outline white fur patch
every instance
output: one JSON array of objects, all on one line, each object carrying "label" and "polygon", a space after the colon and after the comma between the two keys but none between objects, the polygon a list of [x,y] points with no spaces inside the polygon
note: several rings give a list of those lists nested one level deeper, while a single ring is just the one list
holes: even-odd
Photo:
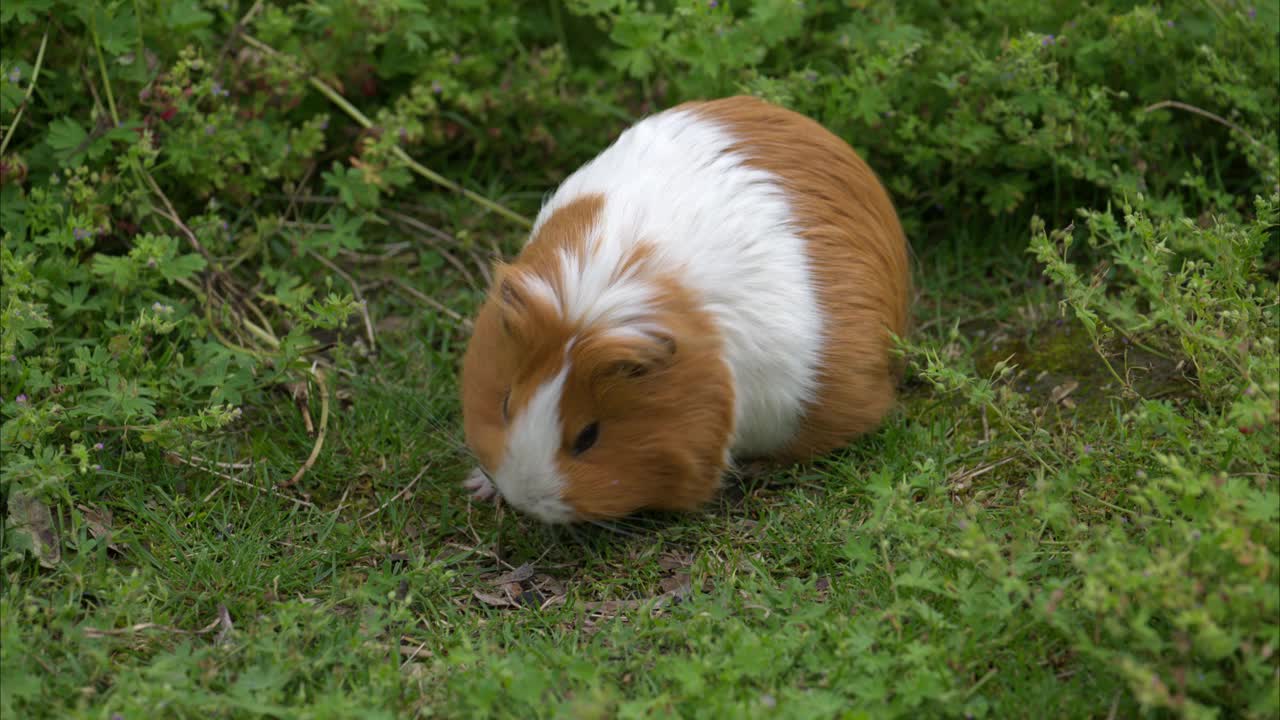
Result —
[{"label": "white fur patch", "polygon": [[569,369],[568,360],[558,374],[537,389],[526,406],[511,422],[505,455],[492,480],[505,500],[518,509],[531,514],[547,523],[562,523],[572,520],[574,513],[561,497],[566,481],[561,475],[556,463],[556,456],[561,444],[561,423],[559,407]]},{"label": "white fur patch", "polygon": [[652,265],[675,274],[716,321],[725,343],[725,357],[735,384],[735,436],[731,446],[735,455],[763,454],[780,448],[793,437],[805,404],[815,394],[822,347],[823,320],[804,242],[797,232],[783,187],[772,173],[745,165],[743,157],[728,152],[735,140],[728,129],[686,110],[664,112],[641,121],[623,133],[615,143],[564,181],[538,215],[531,239],[553,212],[585,194],[600,193],[605,203],[588,240],[586,258],[561,255],[564,289],[559,307],[567,317],[595,319],[613,325],[618,332],[645,332],[645,314],[651,306],[654,287],[636,272],[619,276],[620,264],[641,241],[652,245],[655,252]]}]

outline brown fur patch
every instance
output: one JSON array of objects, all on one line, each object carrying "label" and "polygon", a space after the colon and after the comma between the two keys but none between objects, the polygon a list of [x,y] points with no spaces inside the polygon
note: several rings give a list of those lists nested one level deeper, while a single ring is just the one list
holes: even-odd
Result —
[{"label": "brown fur patch", "polygon": [[909,319],[910,274],[906,240],[891,199],[873,171],[849,145],[810,118],[752,97],[742,96],[683,105],[725,125],[742,140],[734,149],[747,157],[749,163],[776,174],[785,185],[808,247],[825,323],[825,342],[817,401],[810,405],[795,439],[779,459],[800,460],[828,452],[877,427],[894,403],[901,367],[891,354],[891,333],[906,335]]}]

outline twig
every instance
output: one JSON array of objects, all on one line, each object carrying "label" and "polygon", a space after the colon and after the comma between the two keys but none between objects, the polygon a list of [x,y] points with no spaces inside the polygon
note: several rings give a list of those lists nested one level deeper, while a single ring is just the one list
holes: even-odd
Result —
[{"label": "twig", "polygon": [[[446,233],[430,226],[410,216],[393,211],[383,211],[394,219],[417,230],[453,242],[457,242]],[[472,288],[478,289],[474,276],[461,261],[438,244],[429,241],[425,238],[419,237],[420,241],[435,250],[451,264],[462,273]]]},{"label": "twig", "polygon": [[394,278],[393,281],[403,290],[411,295],[416,299],[446,315],[469,329],[473,328],[471,320],[462,317],[462,316],[409,285],[402,278]]},{"label": "twig", "polygon": [[514,566],[504,560],[496,554],[490,551],[482,549],[479,547],[469,547],[460,543],[452,542],[446,542],[445,545],[454,548],[482,555],[492,559],[509,570],[515,570]]},{"label": "twig", "polygon": [[229,463],[210,460],[197,455],[191,455],[190,459],[206,465],[231,470],[243,470],[250,469],[254,466],[252,461],[239,462]]},{"label": "twig", "polygon": [[[423,640],[419,646],[414,649],[407,659],[401,664],[400,669],[402,671],[415,660],[425,647],[429,640]],[[405,645],[400,645],[400,654],[404,654]],[[427,656],[431,656],[430,651]]]},{"label": "twig", "polygon": [[309,409],[309,393],[305,382],[293,386],[301,390],[296,389],[292,392],[293,398],[299,410],[303,420],[307,435],[310,437],[315,437],[315,427]]},{"label": "twig", "polygon": [[374,328],[367,307],[367,303],[359,286],[350,275],[322,255],[312,250],[309,254],[345,280],[350,286],[359,305],[368,340],[370,344],[370,349],[376,351],[377,345]]},{"label": "twig", "polygon": [[194,233],[183,221],[166,195],[146,169],[139,167],[138,171],[151,189],[163,203],[167,211],[156,209],[157,213],[162,215],[177,227],[186,237],[193,248],[207,261],[211,262],[212,258]]},{"label": "twig", "polygon": [[[398,145],[391,145],[391,152],[413,171],[430,181],[445,188],[461,194],[474,202],[527,228],[533,227],[530,220],[498,203],[463,187],[425,167],[412,158]],[[363,127],[369,129],[374,128],[374,123],[339,93],[315,76],[308,72],[308,83],[341,109],[350,117]],[[262,52],[281,57],[288,57],[249,34],[241,34],[242,40]]]},{"label": "twig", "polygon": [[264,0],[257,0],[232,28],[228,35],[223,47],[219,54],[219,60],[220,66],[225,60],[230,51],[236,37],[240,35],[261,9]]},{"label": "twig", "polygon": [[948,482],[953,483],[967,481],[987,473],[1009,462],[1013,461],[1016,457],[1010,456],[994,462],[981,465],[971,470],[963,470],[948,478]]},{"label": "twig", "polygon": [[207,634],[215,629],[222,623],[221,615],[207,625],[197,630],[188,630],[152,623],[140,623],[123,628],[105,630],[94,628],[85,628],[84,632],[86,636],[94,638],[129,635],[145,630],[154,629],[176,634],[193,635]]},{"label": "twig", "polygon": [[324,380],[324,373],[313,365],[311,371],[321,394],[321,414],[317,437],[310,455],[304,463],[290,479],[278,486],[282,488],[289,487],[299,482],[309,469],[313,466],[321,451],[326,437],[329,412],[329,392]]},{"label": "twig", "polygon": [[416,484],[430,467],[430,463],[427,463],[418,473],[409,484],[377,508],[361,516],[358,520],[362,521],[371,517],[381,512],[398,499],[411,491]]},{"label": "twig", "polygon": [[48,39],[48,30],[45,30],[33,69],[33,73],[25,94],[3,139],[0,143],[0,156],[8,146],[13,136],[36,86],[37,81],[40,73]]},{"label": "twig", "polygon": [[1275,151],[1256,139],[1237,124],[1214,113],[1183,102],[1172,100],[1165,100],[1153,104],[1143,109],[1143,113],[1149,113],[1159,109],[1170,108],[1180,109],[1207,118],[1234,130],[1259,147],[1274,155]]},{"label": "twig", "polygon": [[169,451],[168,456],[182,463],[228,481],[285,499],[299,506],[317,509],[314,504],[279,492],[273,488],[264,488],[241,479],[187,459],[173,451]]}]

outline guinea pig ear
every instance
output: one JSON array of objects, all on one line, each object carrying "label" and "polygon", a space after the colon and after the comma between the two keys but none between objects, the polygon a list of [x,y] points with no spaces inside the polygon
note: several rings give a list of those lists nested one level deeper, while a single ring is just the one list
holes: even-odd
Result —
[{"label": "guinea pig ear", "polygon": [[495,282],[493,297],[499,309],[499,315],[503,329],[510,335],[519,335],[527,323],[530,313],[528,290],[519,273],[507,265],[498,265],[495,269]]},{"label": "guinea pig ear", "polygon": [[655,325],[633,328],[624,328],[611,332],[601,341],[600,362],[601,373],[607,376],[634,378],[642,377],[664,368],[673,360],[677,350],[677,342],[673,334],[664,328]]}]

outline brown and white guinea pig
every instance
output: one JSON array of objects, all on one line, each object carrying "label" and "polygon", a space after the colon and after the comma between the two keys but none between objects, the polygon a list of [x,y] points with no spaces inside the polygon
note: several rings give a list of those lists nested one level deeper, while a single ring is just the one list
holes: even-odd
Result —
[{"label": "brown and white guinea pig", "polygon": [[845,142],[804,116],[755,98],[734,97],[680,105],[637,122],[600,155],[568,177],[545,204],[519,257],[498,267],[464,357],[461,382],[466,441],[480,465],[464,484],[480,499],[498,492],[509,504],[550,524],[617,517],[643,509],[692,510],[714,497],[733,460],[801,461],[828,452],[877,427],[894,402],[899,372],[891,352],[891,334],[904,334],[908,320],[909,272],[907,244],[892,202],[873,171]]}]

